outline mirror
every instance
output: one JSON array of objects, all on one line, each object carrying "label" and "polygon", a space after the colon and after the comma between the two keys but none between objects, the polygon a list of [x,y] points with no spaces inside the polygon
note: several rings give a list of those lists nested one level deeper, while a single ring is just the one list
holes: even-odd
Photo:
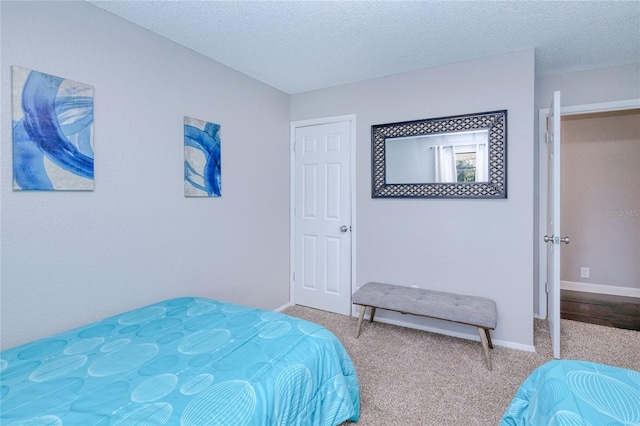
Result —
[{"label": "mirror", "polygon": [[372,197],[486,198],[506,198],[506,110],[492,112],[387,124],[372,126],[372,184]]}]

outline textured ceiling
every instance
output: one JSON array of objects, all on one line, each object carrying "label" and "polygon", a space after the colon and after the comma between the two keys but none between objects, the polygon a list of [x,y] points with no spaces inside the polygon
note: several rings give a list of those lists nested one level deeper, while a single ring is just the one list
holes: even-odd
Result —
[{"label": "textured ceiling", "polygon": [[640,62],[640,1],[424,1],[89,1],[97,6],[287,93],[292,94],[486,56],[531,48],[536,48],[536,71],[538,75],[553,74]]}]

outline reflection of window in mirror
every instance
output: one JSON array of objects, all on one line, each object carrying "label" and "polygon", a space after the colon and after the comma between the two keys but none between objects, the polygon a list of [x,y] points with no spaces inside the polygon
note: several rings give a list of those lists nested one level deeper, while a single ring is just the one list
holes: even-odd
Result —
[{"label": "reflection of window in mirror", "polygon": [[455,149],[455,158],[456,168],[457,182],[476,182],[476,151],[475,146],[457,146]]},{"label": "reflection of window in mirror", "polygon": [[439,183],[488,182],[488,163],[486,143],[478,143],[476,144],[467,144],[439,145],[434,147],[435,161],[435,168],[434,181]]}]

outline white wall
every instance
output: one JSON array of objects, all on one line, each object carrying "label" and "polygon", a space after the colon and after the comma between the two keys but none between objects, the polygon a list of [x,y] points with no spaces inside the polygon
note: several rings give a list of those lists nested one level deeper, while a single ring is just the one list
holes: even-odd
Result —
[{"label": "white wall", "polygon": [[[193,295],[223,299],[272,310],[289,302],[288,254],[289,151],[289,96],[84,2],[0,2],[1,11],[1,247],[1,342],[3,349],[138,306],[180,295]],[[12,192],[11,65],[18,65],[95,86],[95,190],[91,192]],[[184,115],[221,124],[222,154],[222,198],[185,198],[183,194],[183,119]]]},{"label": "white wall", "polygon": [[542,76],[536,79],[536,114],[539,109],[549,108],[554,92],[558,90],[562,92],[562,107],[616,101],[640,98],[640,63],[619,66],[602,68],[570,73]]},{"label": "white wall", "polygon": [[[356,286],[372,281],[386,282],[488,297],[496,301],[498,309],[498,324],[493,336],[496,341],[516,347],[529,348],[533,347],[533,197],[534,51],[526,50],[311,92],[295,95],[291,99],[291,117],[293,121],[338,115],[357,114],[356,143]],[[508,200],[371,199],[371,126],[376,124],[508,109]],[[467,327],[404,316],[388,312],[376,314],[389,320],[410,321],[421,326],[441,328],[447,332],[478,334]]]}]

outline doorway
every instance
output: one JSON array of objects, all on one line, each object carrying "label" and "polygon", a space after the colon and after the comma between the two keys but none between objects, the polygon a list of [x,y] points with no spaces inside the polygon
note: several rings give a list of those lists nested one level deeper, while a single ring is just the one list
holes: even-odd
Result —
[{"label": "doorway", "polygon": [[563,116],[562,161],[562,216],[563,232],[572,236],[572,246],[562,256],[561,318],[627,329],[640,329],[640,243],[640,123],[640,108],[626,110]]},{"label": "doorway", "polygon": [[[605,286],[597,282],[597,278],[605,268],[616,268],[611,265],[606,265],[593,267],[591,263],[587,264],[586,256],[588,251],[578,255],[578,260],[574,259],[568,254],[566,261],[562,260],[563,269],[567,269],[568,275],[563,271],[561,280],[563,291],[570,290],[586,291],[593,294],[602,293],[614,294],[618,296],[640,297],[640,289],[628,287]],[[584,119],[614,115],[624,116],[630,114],[637,114],[640,109],[640,99],[567,107],[561,109],[563,127],[565,122],[570,120],[575,124],[580,117]],[[545,290],[546,264],[545,249],[544,244],[539,244],[539,280],[538,284],[539,306],[539,318],[547,318],[547,295]],[[539,228],[544,233],[544,224],[546,220],[546,182],[542,182],[546,174],[546,164],[540,160],[540,181],[539,214],[540,219]],[[581,240],[582,236],[569,226],[565,229],[564,225],[566,214],[564,206],[575,201],[566,201],[563,194],[564,205],[562,209],[563,223],[563,234],[570,235],[572,239],[571,250],[585,242]],[[634,208],[627,208],[623,206],[615,207],[589,207],[590,211],[595,209],[596,215],[604,216],[608,211],[619,216],[620,211],[624,215],[630,211],[634,215]],[[543,119],[549,110],[540,110],[540,159],[544,158]],[[592,232],[594,229],[602,231],[604,226],[595,224],[590,221],[580,226],[589,227]],[[590,197],[594,191],[585,191],[584,179],[578,179],[578,183],[573,185],[582,185],[580,189]],[[585,206],[577,214],[582,221],[586,220]],[[600,241],[599,236],[586,236],[587,241]],[[588,276],[592,282],[586,282],[582,275]],[[563,178],[563,187],[571,181]],[[615,237],[615,233],[609,232],[606,237]],[[598,259],[591,261],[594,265],[598,265]],[[589,167],[588,173],[593,173],[593,167]],[[563,145],[566,133],[563,128]],[[630,262],[637,268],[637,261]],[[637,260],[638,253],[636,248],[635,255]],[[564,189],[564,193],[572,192]],[[619,186],[614,190],[621,190]]]},{"label": "doorway", "polygon": [[291,124],[291,236],[290,244],[291,262],[291,299],[292,303],[350,316],[352,310],[351,299],[353,278],[354,240],[354,174],[355,116],[342,116],[324,119],[300,121]]}]

